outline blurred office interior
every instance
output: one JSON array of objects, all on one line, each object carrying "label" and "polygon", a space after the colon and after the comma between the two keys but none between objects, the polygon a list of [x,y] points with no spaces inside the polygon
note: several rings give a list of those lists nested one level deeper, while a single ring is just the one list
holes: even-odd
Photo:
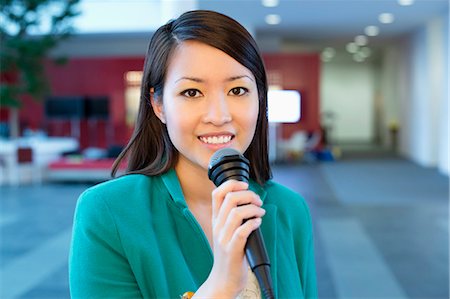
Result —
[{"label": "blurred office interior", "polygon": [[[187,0],[133,1],[82,0],[78,5],[79,15],[72,20],[76,32],[52,50],[45,64],[45,73],[50,83],[50,93],[40,102],[25,96],[19,109],[0,106],[0,241],[0,298],[69,298],[67,276],[67,258],[73,213],[78,195],[89,186],[108,179],[112,163],[131,136],[137,111],[144,58],[150,37],[156,28],[185,11],[193,9],[215,10],[235,18],[251,32],[261,49],[269,80],[274,117],[270,124],[270,157],[274,168],[274,179],[301,193],[309,204],[314,222],[317,272],[320,298],[449,298],[448,216],[449,134],[449,2],[445,0],[265,0],[225,1]],[[67,63],[58,66],[51,61],[58,57],[67,57]],[[296,92],[292,104],[286,105],[290,95],[279,91]],[[2,28],[10,30],[3,21]]]}]

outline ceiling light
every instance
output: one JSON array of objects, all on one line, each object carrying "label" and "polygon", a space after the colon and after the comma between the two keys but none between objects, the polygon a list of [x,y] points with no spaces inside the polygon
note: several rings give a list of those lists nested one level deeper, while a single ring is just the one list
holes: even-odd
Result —
[{"label": "ceiling light", "polygon": [[323,50],[324,55],[331,58],[335,56],[336,52],[336,50],[335,49],[331,47],[328,47]]},{"label": "ceiling light", "polygon": [[411,5],[416,1],[414,0],[398,0],[398,3],[403,6],[407,6]]},{"label": "ceiling light", "polygon": [[363,46],[367,45],[368,41],[368,40],[367,36],[363,35],[359,35],[355,37],[354,42],[359,46]]},{"label": "ceiling light", "polygon": [[358,53],[353,54],[353,60],[357,62],[364,62],[365,59],[362,54],[358,52]]},{"label": "ceiling light", "polygon": [[351,42],[346,45],[346,50],[350,53],[356,53],[358,51],[359,47],[353,42]]},{"label": "ceiling light", "polygon": [[367,47],[362,47],[364,48],[361,48],[359,52],[362,57],[366,58],[370,57],[371,53],[372,53],[371,49]]},{"label": "ceiling light", "polygon": [[262,0],[262,5],[266,7],[275,7],[279,5],[279,0]]},{"label": "ceiling light", "polygon": [[327,62],[331,60],[335,55],[336,54],[336,50],[335,49],[331,47],[327,47],[322,51],[321,56],[322,61]]},{"label": "ceiling light", "polygon": [[376,26],[367,26],[365,29],[365,34],[368,36],[377,36],[379,33],[379,28]]},{"label": "ceiling light", "polygon": [[275,14],[270,14],[265,17],[265,19],[266,23],[270,25],[276,25],[280,23],[281,21],[281,17],[279,15]]},{"label": "ceiling light", "polygon": [[381,13],[378,18],[380,22],[384,24],[388,24],[393,23],[394,19],[394,15],[391,13]]},{"label": "ceiling light", "polygon": [[331,60],[331,58],[325,56],[324,57],[323,52],[320,57],[322,62],[330,62]]}]

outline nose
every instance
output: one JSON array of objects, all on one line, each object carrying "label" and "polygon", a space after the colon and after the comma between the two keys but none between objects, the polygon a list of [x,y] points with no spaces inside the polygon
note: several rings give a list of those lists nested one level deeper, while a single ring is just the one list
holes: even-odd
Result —
[{"label": "nose", "polygon": [[222,95],[217,95],[208,98],[206,102],[206,110],[203,119],[204,123],[210,123],[216,126],[220,126],[229,122],[233,119],[232,118],[226,96]]}]

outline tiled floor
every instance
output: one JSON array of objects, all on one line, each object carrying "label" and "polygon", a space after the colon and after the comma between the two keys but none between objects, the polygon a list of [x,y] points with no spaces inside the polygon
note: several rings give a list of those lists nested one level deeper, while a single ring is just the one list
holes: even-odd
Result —
[{"label": "tiled floor", "polygon": [[[439,174],[435,169],[425,169],[404,160],[390,157],[365,159],[360,158],[353,160],[343,160],[335,163],[282,165],[274,166],[274,179],[301,193],[309,203],[314,222],[319,293],[322,298],[449,298],[448,178]],[[1,187],[0,198],[0,254],[0,298],[69,298],[67,275],[67,259],[73,213],[77,197],[88,185],[81,184]]]}]

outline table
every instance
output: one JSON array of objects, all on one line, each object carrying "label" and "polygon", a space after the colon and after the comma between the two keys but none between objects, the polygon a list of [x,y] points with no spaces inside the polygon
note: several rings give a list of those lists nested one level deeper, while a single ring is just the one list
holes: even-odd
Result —
[{"label": "table", "polygon": [[41,182],[43,171],[47,168],[48,164],[60,158],[64,152],[76,151],[79,147],[79,143],[77,139],[68,137],[28,137],[30,138],[6,139],[0,139],[0,182],[12,185],[18,185],[21,178],[21,166],[18,162],[18,158],[17,154],[19,148],[30,148],[32,151],[32,161],[27,166],[32,169],[32,175],[34,182]]}]

